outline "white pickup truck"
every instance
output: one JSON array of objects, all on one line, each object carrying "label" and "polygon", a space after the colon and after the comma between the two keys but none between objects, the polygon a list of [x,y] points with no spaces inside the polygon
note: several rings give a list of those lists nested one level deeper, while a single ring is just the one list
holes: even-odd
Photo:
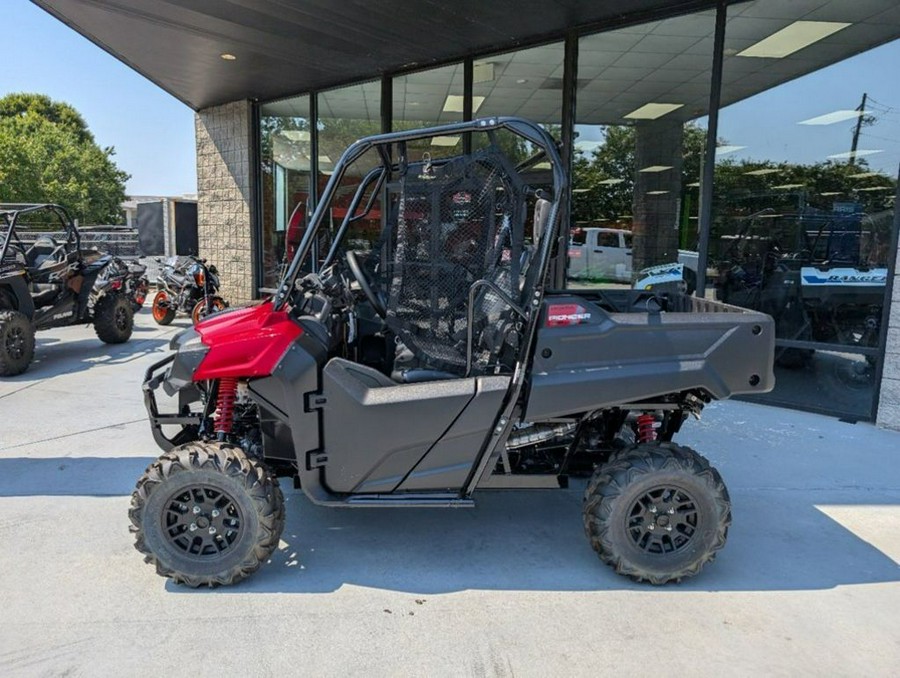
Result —
[{"label": "white pickup truck", "polygon": [[[568,277],[575,279],[588,279],[632,283],[632,234],[629,230],[591,227],[573,230],[568,249],[569,266]],[[655,266],[642,270],[634,288],[639,289],[648,289],[647,285],[655,286],[683,279],[690,292],[695,288],[698,253],[685,250],[678,250],[678,261]]]}]

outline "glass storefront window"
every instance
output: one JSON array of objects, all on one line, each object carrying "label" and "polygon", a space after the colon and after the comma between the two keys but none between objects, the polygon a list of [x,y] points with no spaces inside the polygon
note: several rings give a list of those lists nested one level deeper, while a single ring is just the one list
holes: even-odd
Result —
[{"label": "glass storefront window", "polygon": [[[347,147],[360,138],[381,132],[381,82],[376,80],[324,92],[318,94],[318,195],[324,189],[336,163]],[[351,166],[343,177],[329,215],[330,229],[322,231],[322,239],[316,244],[318,260],[322,260],[328,252],[332,237],[343,221],[352,198],[364,177],[378,163],[373,154],[366,154]],[[373,208],[364,218],[354,221],[350,226],[345,242],[351,243],[354,249],[367,250],[374,246],[381,231],[380,205],[377,196]]]},{"label": "glass storefront window", "polygon": [[[464,72],[463,63],[407,74],[393,78],[392,89],[392,130],[399,131],[462,121],[464,108]],[[413,142],[408,145],[410,161],[420,161],[427,152],[431,158],[451,157],[462,152],[462,142],[460,136],[437,137],[421,142]]]},{"label": "glass storefront window", "polygon": [[[564,63],[564,43],[559,42],[537,47],[492,55],[475,61],[473,65],[473,117],[506,116],[517,116],[537,122],[559,141],[561,134],[562,104],[562,83]],[[513,133],[502,130],[493,137],[509,159],[522,163],[536,154],[533,145]],[[536,159],[523,175],[529,184],[536,187],[552,187],[549,162]],[[472,144],[473,149],[485,147],[491,142],[485,135],[473,135]],[[528,214],[525,232],[534,236],[534,214]]]},{"label": "glass storefront window", "polygon": [[776,320],[776,388],[767,400],[862,417],[870,417],[883,314],[883,304],[894,219],[894,200],[900,156],[900,130],[895,69],[900,60],[900,14],[892,0],[857,3],[818,3],[801,23],[785,17],[783,1],[759,0],[728,7],[712,228],[709,250],[716,296],[725,302],[768,312]]},{"label": "glass storefront window", "polygon": [[[700,176],[707,138],[706,119],[710,90],[715,12],[702,12],[583,37],[579,41],[572,216],[568,276],[572,284],[653,288],[687,287],[691,292],[696,284]],[[655,275],[645,269],[663,264],[678,274]]]},{"label": "glass storefront window", "polygon": [[270,288],[277,285],[286,264],[291,258],[305,227],[309,209],[311,136],[308,95],[262,105],[260,113],[260,138],[262,220],[261,239],[262,286]]}]

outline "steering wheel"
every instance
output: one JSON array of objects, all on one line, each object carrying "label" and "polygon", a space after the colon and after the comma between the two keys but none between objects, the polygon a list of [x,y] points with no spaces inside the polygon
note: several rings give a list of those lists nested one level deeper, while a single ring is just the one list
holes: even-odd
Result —
[{"label": "steering wheel", "polygon": [[386,317],[387,310],[384,300],[374,290],[369,280],[354,251],[348,250],[345,256],[351,272],[356,281],[358,282],[363,293],[377,314],[383,319]]}]

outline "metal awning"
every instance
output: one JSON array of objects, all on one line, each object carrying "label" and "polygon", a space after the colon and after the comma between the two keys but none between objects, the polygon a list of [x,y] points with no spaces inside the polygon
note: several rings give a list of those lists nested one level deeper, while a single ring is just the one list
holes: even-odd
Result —
[{"label": "metal awning", "polygon": [[[683,106],[672,116],[691,120],[707,112],[715,2],[696,0],[540,0],[379,0],[369,3],[310,0],[32,0],[40,6],[196,110],[239,99],[270,100],[472,56],[490,63],[490,80],[479,84],[486,102],[479,114],[519,115],[538,120],[560,119],[563,44],[546,44],[526,54],[502,51],[562,38],[572,28],[616,31],[582,43],[578,76],[578,119],[580,123],[620,123],[624,114],[645,102],[678,100]],[[895,0],[798,0],[788,3],[736,3],[729,7],[723,106],[900,37],[900,8]],[[798,20],[846,22],[849,26],[784,59],[742,58],[738,52]],[[369,98],[356,91],[340,104],[343,116],[372,117],[370,98],[377,102],[379,86],[373,81]],[[416,96],[415,118],[437,120],[445,96],[422,89]],[[517,60],[527,59],[531,70],[542,64],[552,64],[540,83],[515,76]],[[404,110],[395,106],[395,118],[404,120]],[[676,21],[658,21],[665,16],[683,15]]]}]

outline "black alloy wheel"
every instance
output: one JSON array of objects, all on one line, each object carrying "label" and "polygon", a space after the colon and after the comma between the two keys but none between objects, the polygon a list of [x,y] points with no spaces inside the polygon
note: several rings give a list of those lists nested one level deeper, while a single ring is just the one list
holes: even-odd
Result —
[{"label": "black alloy wheel", "polygon": [[200,559],[218,557],[242,539],[245,523],[238,504],[232,496],[220,488],[204,485],[196,485],[178,491],[166,501],[165,512],[160,516],[162,523],[161,528],[169,543],[173,548]]},{"label": "black alloy wheel", "polygon": [[24,372],[30,364],[34,354],[35,346],[34,328],[29,319],[19,311],[6,310],[0,312],[0,376],[13,376]]}]

